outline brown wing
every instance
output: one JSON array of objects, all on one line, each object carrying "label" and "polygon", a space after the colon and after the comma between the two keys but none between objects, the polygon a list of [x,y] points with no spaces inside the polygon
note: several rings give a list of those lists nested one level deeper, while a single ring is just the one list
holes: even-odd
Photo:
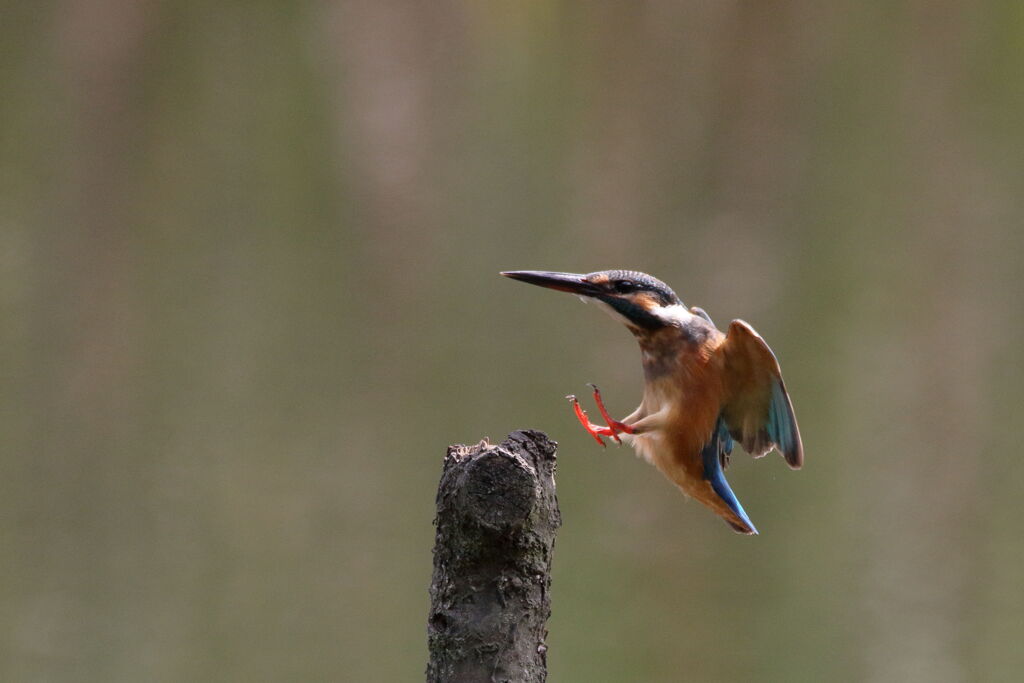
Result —
[{"label": "brown wing", "polygon": [[756,331],[742,320],[734,320],[729,326],[726,338],[716,351],[722,358],[725,383],[725,396],[722,407],[722,415],[731,435],[754,457],[761,457],[776,447],[792,469],[799,469],[803,462],[803,448],[794,412],[782,378],[779,365],[772,351]]}]

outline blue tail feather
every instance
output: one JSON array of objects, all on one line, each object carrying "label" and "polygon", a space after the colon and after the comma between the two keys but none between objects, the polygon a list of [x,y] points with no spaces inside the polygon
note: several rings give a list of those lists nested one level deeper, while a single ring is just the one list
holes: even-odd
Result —
[{"label": "blue tail feather", "polygon": [[756,534],[758,533],[725,478],[722,463],[725,458],[733,449],[733,441],[723,418],[719,417],[715,430],[711,438],[702,451],[702,458],[704,470],[704,478],[709,482],[716,493],[726,504],[746,525],[747,529],[738,528],[732,524],[738,531]]}]

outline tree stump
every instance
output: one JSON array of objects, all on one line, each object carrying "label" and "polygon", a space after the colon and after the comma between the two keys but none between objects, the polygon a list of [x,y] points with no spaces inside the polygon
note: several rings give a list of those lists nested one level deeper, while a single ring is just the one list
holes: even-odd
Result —
[{"label": "tree stump", "polygon": [[437,496],[436,536],[428,631],[430,658],[426,673],[429,683],[534,683],[546,680],[546,622],[550,614],[549,590],[553,543],[560,520],[554,479],[557,444],[540,431],[518,430],[496,447],[485,440],[474,446],[453,445],[447,450]]}]

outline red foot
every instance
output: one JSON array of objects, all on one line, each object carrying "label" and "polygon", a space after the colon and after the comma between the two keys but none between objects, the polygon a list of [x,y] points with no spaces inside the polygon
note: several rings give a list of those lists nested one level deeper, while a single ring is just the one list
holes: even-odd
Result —
[{"label": "red foot", "polygon": [[622,443],[617,434],[622,433],[633,434],[633,429],[624,423],[611,419],[605,408],[598,388],[591,384],[594,391],[595,400],[602,415],[608,425],[603,427],[590,422],[586,412],[582,409],[576,396],[574,395],[567,396],[573,407],[574,413],[587,432],[603,447],[607,444],[599,437],[606,436],[613,438],[618,443]]},{"label": "red foot", "polygon": [[612,436],[617,442],[622,443],[616,434],[620,433],[634,434],[633,428],[625,424],[610,417],[604,405],[602,397],[599,388],[593,383],[588,384],[593,390],[595,401],[602,416],[608,426],[613,432]]}]

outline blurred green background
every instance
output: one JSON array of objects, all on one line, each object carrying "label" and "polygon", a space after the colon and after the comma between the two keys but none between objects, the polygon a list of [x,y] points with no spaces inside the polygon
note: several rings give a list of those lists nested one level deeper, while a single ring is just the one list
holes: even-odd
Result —
[{"label": "blurred green background", "polygon": [[[422,679],[434,495],[445,446],[533,426],[560,441],[558,484],[564,521],[556,546],[549,660],[552,681],[1013,681],[1024,668],[1024,465],[1018,447],[1024,401],[1024,5],[1016,2],[898,2],[492,1],[210,2],[195,0],[5,1],[0,26],[0,680],[7,681],[406,681]],[[601,452],[575,422],[563,396],[600,382],[614,414],[630,412],[642,391],[638,354],[627,331],[574,299],[499,278],[499,269],[596,270],[613,266],[651,271],[724,325],[741,316],[762,332],[780,358],[802,427],[808,465],[794,474],[777,458],[734,457],[729,479],[763,535],[741,538],[624,449]]]}]

